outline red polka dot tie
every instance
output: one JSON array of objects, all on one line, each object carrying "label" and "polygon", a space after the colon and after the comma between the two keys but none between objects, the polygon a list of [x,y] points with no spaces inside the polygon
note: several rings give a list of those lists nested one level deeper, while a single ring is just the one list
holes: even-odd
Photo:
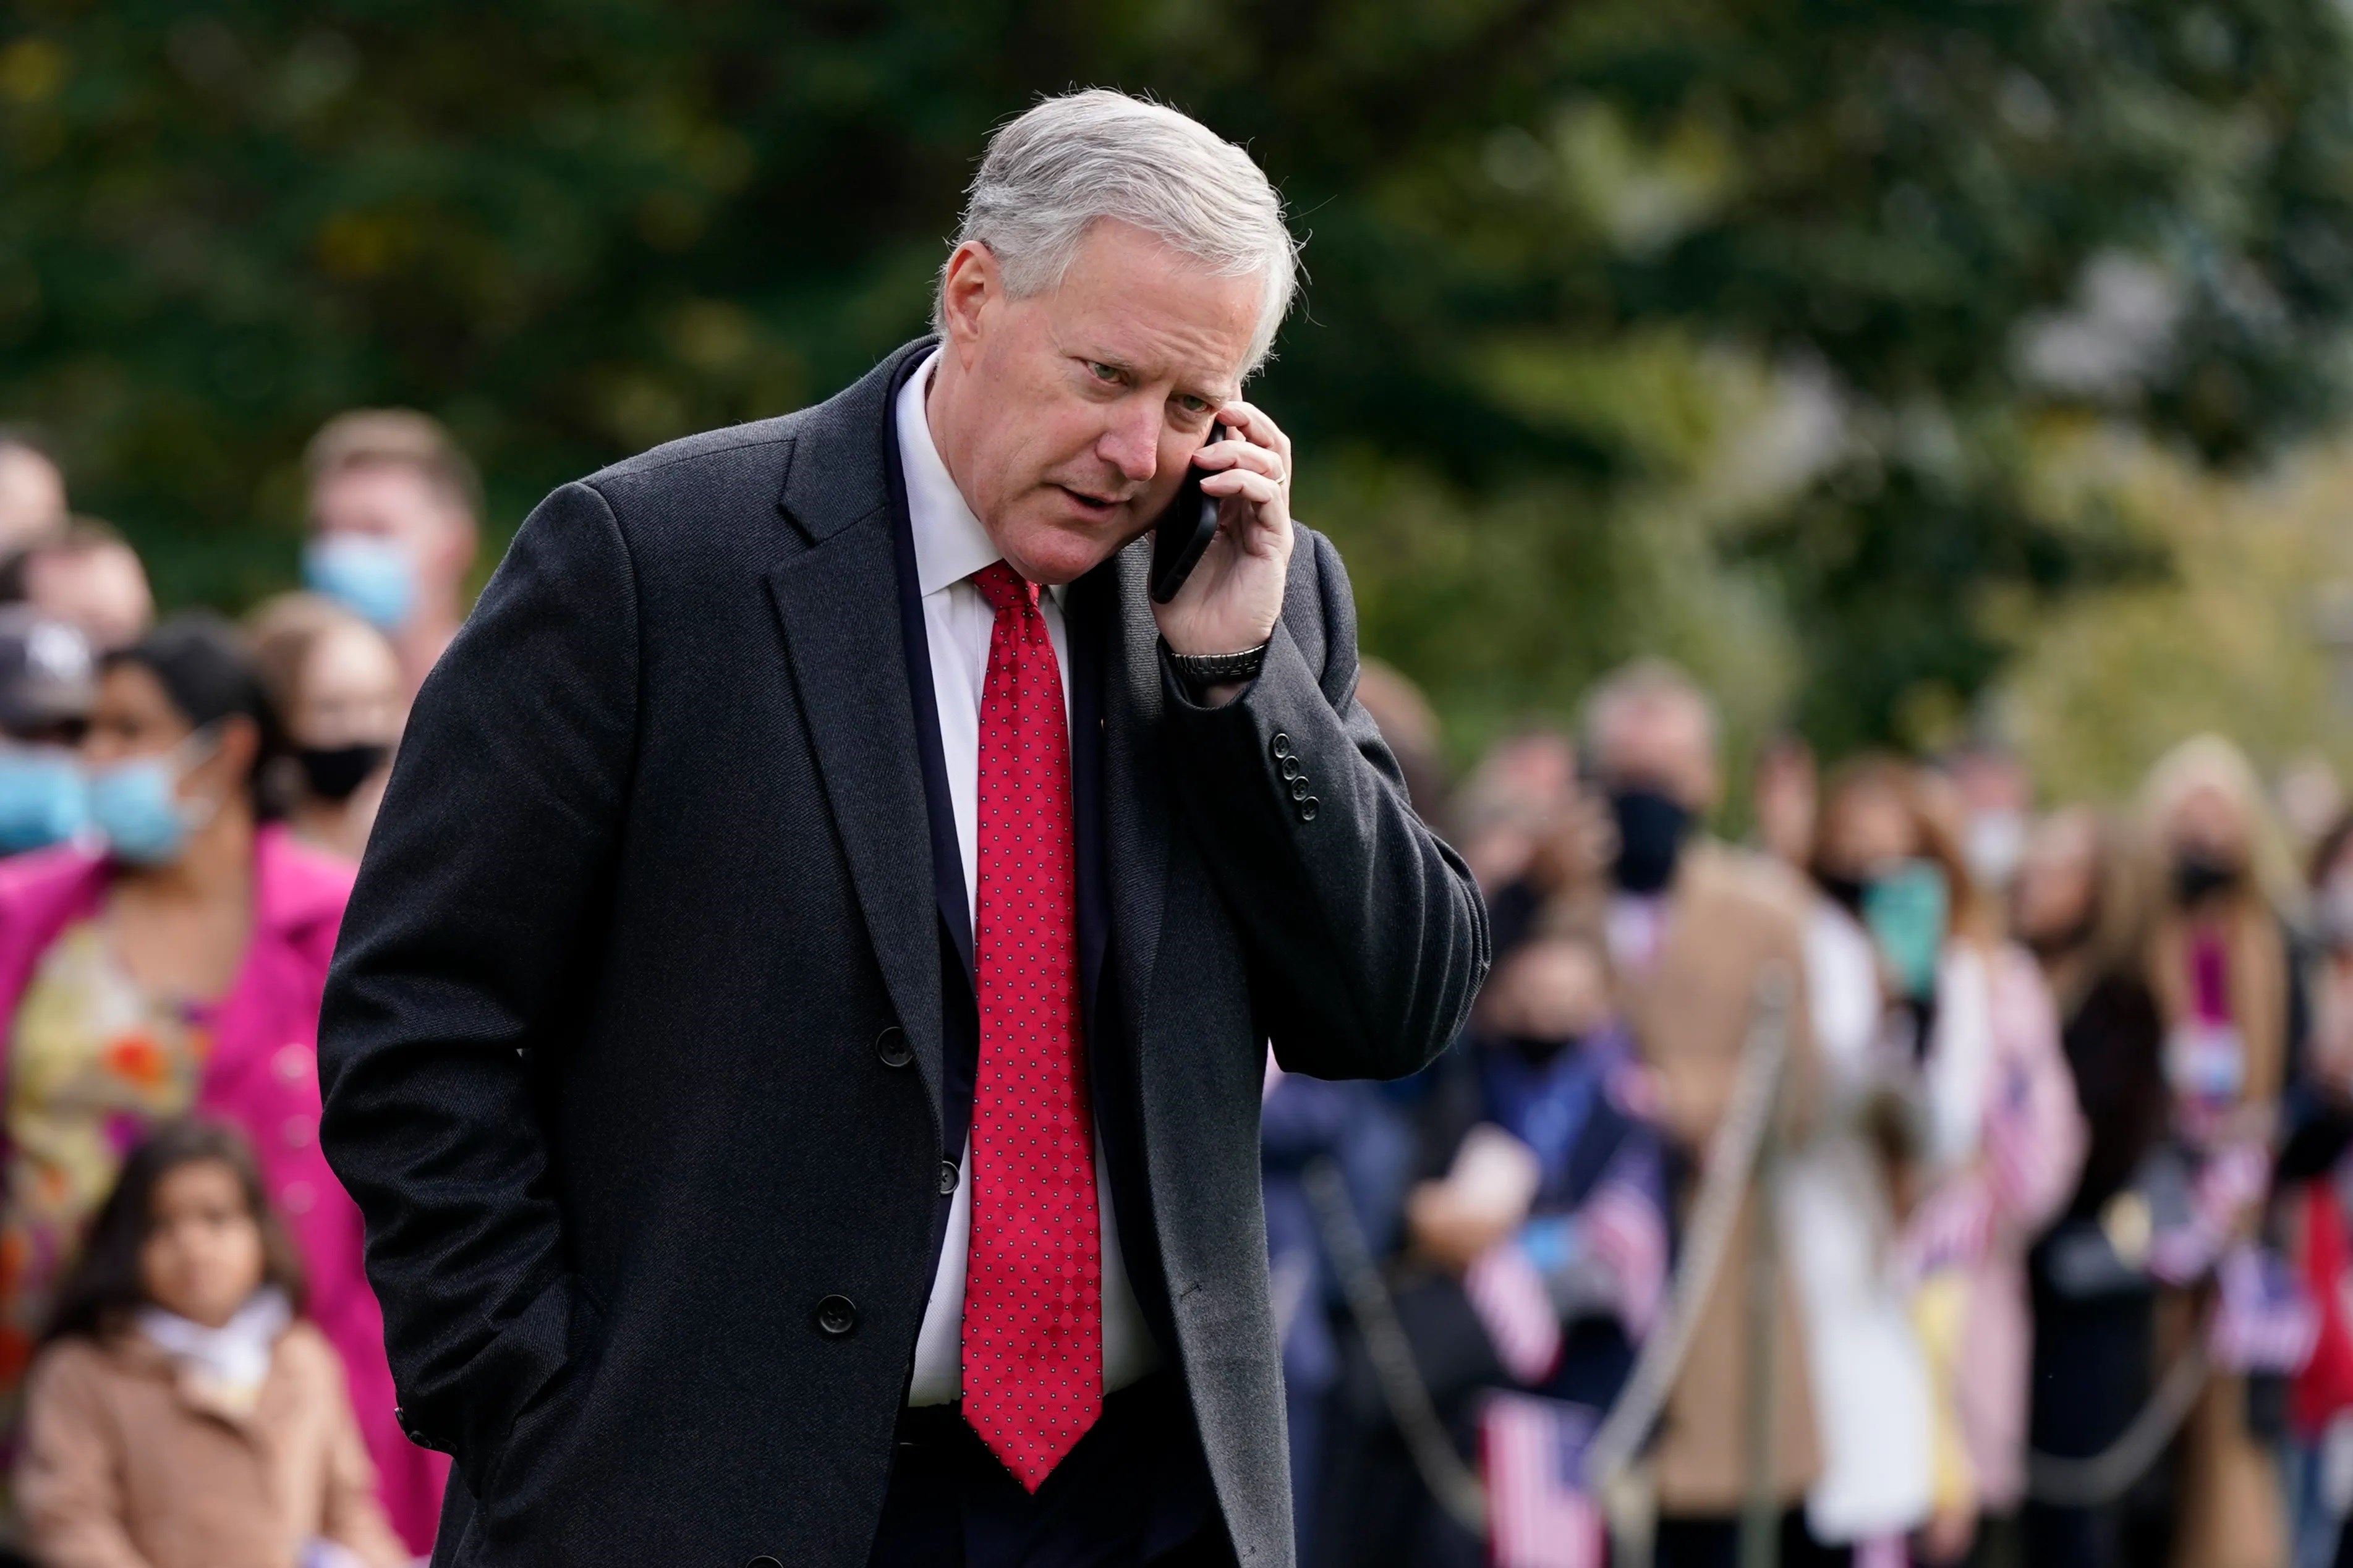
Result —
[{"label": "red polka dot tie", "polygon": [[980,714],[976,959],[980,1038],[971,1132],[973,1197],[962,1351],[965,1419],[1017,1479],[1033,1493],[1096,1419],[1102,1407],[1100,1263],[1091,1115],[1082,1065],[1077,961],[1076,885],[1070,754],[1060,677],[1034,586],[998,562],[971,579],[996,614]]}]

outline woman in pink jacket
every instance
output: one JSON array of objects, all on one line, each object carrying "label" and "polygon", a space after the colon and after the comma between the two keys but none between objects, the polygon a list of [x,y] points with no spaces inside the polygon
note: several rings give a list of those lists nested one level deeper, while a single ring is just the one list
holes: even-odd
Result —
[{"label": "woman in pink jacket", "polygon": [[211,616],[174,620],[105,662],[83,749],[90,818],[103,842],[56,847],[0,863],[0,1005],[9,1024],[0,1143],[0,1420],[14,1433],[26,1361],[48,1316],[55,1285],[127,1152],[156,1123],[196,1110],[240,1125],[258,1150],[269,1198],[286,1216],[311,1281],[310,1316],[337,1350],[395,1526],[416,1551],[429,1547],[447,1460],[409,1445],[399,1429],[377,1306],[362,1271],[362,1219],[320,1154],[315,1034],[319,998],[352,878],[348,867],[301,847],[258,811],[253,783],[276,731],[270,711],[235,632]]}]

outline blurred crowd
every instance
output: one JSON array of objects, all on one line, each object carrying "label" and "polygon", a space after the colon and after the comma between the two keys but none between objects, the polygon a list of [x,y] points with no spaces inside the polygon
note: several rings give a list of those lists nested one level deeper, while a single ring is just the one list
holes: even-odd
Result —
[{"label": "blurred crowd", "polygon": [[0,429],[0,995],[9,1021],[0,1133],[0,1559],[61,1568],[393,1568],[430,1549],[448,1462],[404,1436],[362,1257],[362,1221],[319,1152],[318,1005],[344,903],[414,692],[462,620],[480,508],[476,471],[439,426],[412,412],[361,410],[330,422],[309,447],[305,590],[267,600],[237,624],[205,611],[158,618],[142,561],[119,531],[70,510],[66,478],[33,432]]},{"label": "blurred crowd", "polygon": [[2321,1568],[2353,1561],[2353,820],[2308,773],[2288,815],[2229,742],[2199,736],[2159,761],[2129,806],[2064,803],[2036,815],[2034,784],[2015,758],[1986,746],[1925,762],[1872,753],[1824,764],[1794,738],[1766,746],[1750,782],[1752,842],[1711,837],[1727,784],[1709,695],[1670,666],[1638,663],[1592,690],[1576,734],[1534,730],[1504,742],[1448,792],[1428,710],[1397,676],[1368,668],[1361,697],[1398,750],[1417,803],[1468,859],[1489,901],[1497,959],[1467,1034],[1429,1071],[1398,1085],[1323,1083],[1270,1069],[1264,1152],[1272,1290],[1288,1384],[1302,1561],[1314,1568],[1442,1564],[1990,1563],[2051,1568]]},{"label": "blurred crowd", "polygon": [[[1525,730],[1450,784],[1435,717],[1408,682],[1370,663],[1360,685],[1419,807],[1461,850],[1488,899],[1497,961],[1469,1031],[1429,1070],[1395,1085],[1268,1075],[1264,1149],[1271,1306],[1282,1344],[1301,1556],[1309,1568],[1857,1563],[2320,1568],[2353,1559],[2353,829],[2324,779],[2297,779],[2292,811],[2226,741],[2192,738],[2159,762],[2130,805],[2044,804],[2019,761],[1996,748],[1823,760],[1785,737],[1731,781],[1709,694],[1671,666],[1641,662],[1598,684],[1575,731]],[[447,1462],[404,1437],[362,1263],[360,1218],[318,1152],[317,1003],[342,910],[413,693],[463,618],[481,507],[478,477],[448,434],[420,415],[364,410],[332,421],[309,447],[305,586],[245,616],[157,615],[141,559],[119,531],[71,510],[65,479],[33,434],[0,429],[0,992],[10,1024],[0,1122],[0,1556],[69,1568],[390,1567],[428,1549]],[[1748,843],[1711,834],[1731,793],[1750,803]]]}]

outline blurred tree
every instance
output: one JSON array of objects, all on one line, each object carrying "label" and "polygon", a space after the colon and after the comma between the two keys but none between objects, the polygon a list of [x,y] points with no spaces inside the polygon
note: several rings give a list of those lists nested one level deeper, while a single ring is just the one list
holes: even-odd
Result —
[{"label": "blurred tree", "polygon": [[[1803,673],[1802,720],[1826,743],[1919,736],[1973,698],[2013,646],[1989,597],[2057,595],[2147,559],[2097,500],[2053,510],[2026,483],[2037,419],[2086,405],[2215,459],[2254,452],[2327,415],[2353,264],[2353,80],[2341,11],[2328,0],[892,0],[764,5],[746,0],[16,0],[0,31],[0,416],[38,418],[59,434],[81,506],[115,516],[150,552],[166,599],[248,600],[289,574],[300,444],[321,418],[351,403],[406,402],[443,415],[485,461],[501,523],[555,481],[691,427],[777,412],[834,389],[920,325],[958,192],[987,127],[1039,91],[1092,80],[1159,92],[1254,147],[1311,230],[1311,286],[1262,391],[1303,443],[1302,509],[1347,546],[1366,603],[1366,633],[1479,732],[1566,696],[1599,665],[1660,643],[1772,705],[1757,672],[1784,643],[1756,595],[1757,568],[1783,597]],[[1825,410],[1799,450],[1727,491],[1717,461],[1788,387]]]}]

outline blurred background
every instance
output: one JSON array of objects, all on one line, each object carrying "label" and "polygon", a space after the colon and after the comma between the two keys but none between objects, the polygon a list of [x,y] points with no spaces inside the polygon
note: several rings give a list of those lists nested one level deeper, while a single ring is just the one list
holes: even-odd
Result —
[{"label": "blurred background", "polygon": [[1832,754],[1872,741],[1936,749],[1987,733],[2021,750],[2052,792],[2113,792],[2185,731],[2226,729],[2269,771],[2353,754],[2353,453],[2342,433],[2353,264],[2353,46],[2333,0],[2110,4],[2096,0],[1320,0],[1273,6],[1192,0],[1078,4],[430,3],[184,4],[17,0],[0,31],[0,419],[37,426],[68,474],[73,510],[112,521],[145,556],[162,605],[242,609],[295,580],[303,524],[302,444],[335,411],[395,404],[438,416],[481,466],[489,495],[481,566],[548,487],[671,436],[814,402],[923,327],[932,274],[986,131],[1042,91],[1094,82],[1155,93],[1252,148],[1299,215],[1310,280],[1258,393],[1301,444],[1299,512],[1338,540],[1356,579],[1365,645],[1425,687],[1458,763],[1632,652],[1672,655],[1719,694],[1738,756],[1786,723]]}]

